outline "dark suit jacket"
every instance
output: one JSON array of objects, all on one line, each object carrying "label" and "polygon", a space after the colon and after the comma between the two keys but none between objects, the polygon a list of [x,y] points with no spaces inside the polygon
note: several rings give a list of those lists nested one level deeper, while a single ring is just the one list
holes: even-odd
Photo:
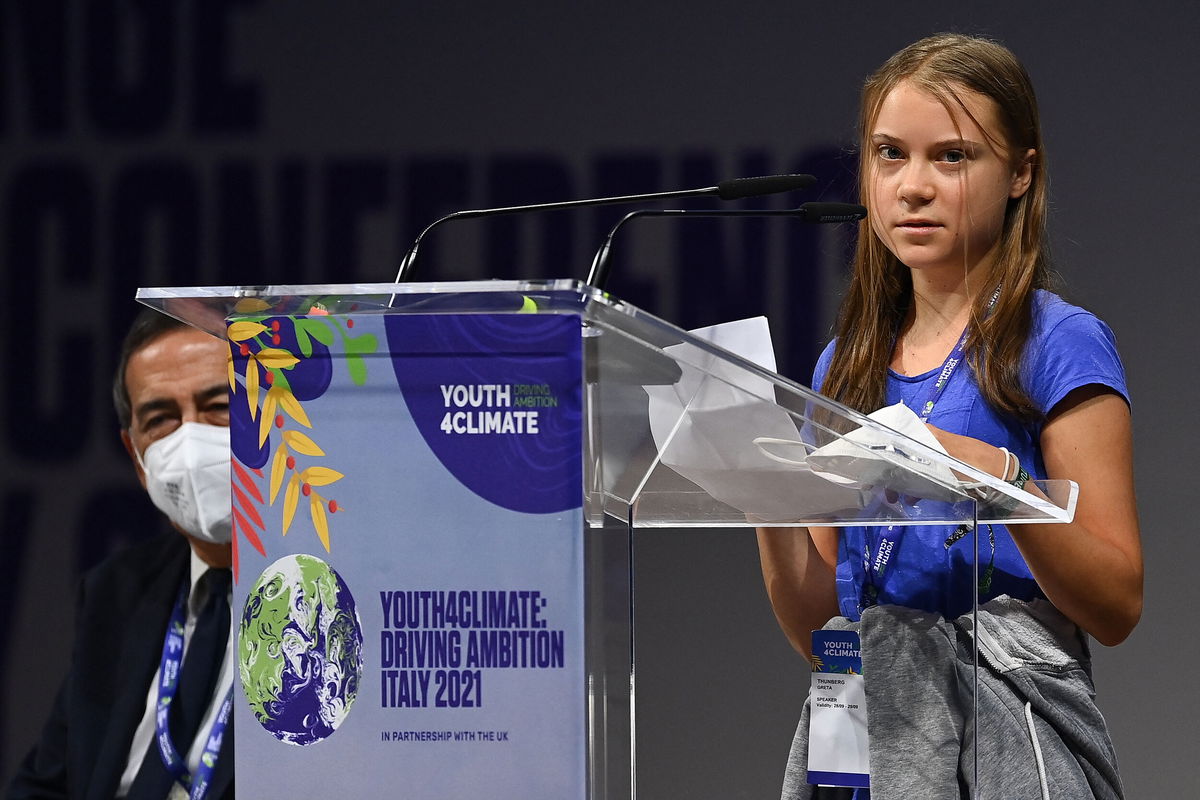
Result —
[{"label": "dark suit jacket", "polygon": [[[175,532],[157,536],[109,558],[85,576],[77,603],[75,636],[70,667],[40,739],[22,763],[8,791],[9,800],[112,800],[129,755],[132,736],[145,710],[146,694],[159,664],[164,636],[177,593],[189,570],[189,546],[182,536]],[[232,725],[229,726],[215,771],[209,799],[222,800],[233,799]]]}]

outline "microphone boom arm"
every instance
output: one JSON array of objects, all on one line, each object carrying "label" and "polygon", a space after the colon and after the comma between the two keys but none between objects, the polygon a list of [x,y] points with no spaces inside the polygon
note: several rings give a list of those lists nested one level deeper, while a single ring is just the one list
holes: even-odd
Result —
[{"label": "microphone boom arm", "polygon": [[442,217],[429,224],[416,238],[413,244],[402,259],[395,281],[399,283],[406,279],[412,271],[421,241],[434,227],[451,220],[519,213],[529,211],[555,210],[607,204],[646,202],[690,197],[715,196],[722,200],[733,200],[805,188],[817,180],[812,175],[776,175],[750,178],[737,178],[723,181],[715,186],[703,188],[574,200],[537,204],[459,211]]},{"label": "microphone boom arm", "polygon": [[711,209],[695,210],[673,209],[640,209],[629,212],[612,228],[596,254],[585,283],[598,289],[604,289],[610,267],[609,251],[616,232],[627,222],[636,217],[653,216],[731,217],[746,216],[762,217],[779,216],[796,217],[807,223],[822,224],[847,222],[864,219],[868,211],[861,205],[846,203],[810,202],[793,209]]},{"label": "microphone boom arm", "polygon": [[395,282],[400,283],[406,279],[414,264],[419,246],[424,236],[433,228],[447,221],[518,213],[537,210],[556,210],[606,204],[641,202],[649,200],[663,200],[676,198],[715,195],[719,194],[719,186],[700,189],[667,191],[646,195],[628,195],[555,202],[484,209],[461,210],[442,217],[429,224],[418,236],[402,260]]}]

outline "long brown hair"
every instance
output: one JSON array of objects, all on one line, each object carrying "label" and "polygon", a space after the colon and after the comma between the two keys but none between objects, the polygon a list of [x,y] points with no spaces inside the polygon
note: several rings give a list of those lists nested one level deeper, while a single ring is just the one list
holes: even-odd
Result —
[{"label": "long brown hair", "polygon": [[[901,81],[907,81],[978,123],[959,95],[964,88],[994,101],[1002,131],[984,131],[993,145],[1017,160],[1033,149],[1031,184],[1022,196],[1008,201],[998,253],[974,298],[968,330],[967,357],[985,400],[996,409],[1030,422],[1041,416],[1021,384],[1021,361],[1032,323],[1032,298],[1036,289],[1049,287],[1050,277],[1044,232],[1047,201],[1047,176],[1035,93],[1026,71],[1009,49],[985,39],[955,34],[938,34],[914,43],[891,57],[863,86],[859,124],[859,189],[862,202],[868,202],[870,187],[871,132],[883,101]],[[851,282],[841,305],[836,330],[837,344],[821,393],[863,412],[872,412],[884,403],[887,371],[895,341],[912,298],[911,275],[865,222],[860,223]],[[985,310],[996,286],[1003,287],[990,314]]]}]

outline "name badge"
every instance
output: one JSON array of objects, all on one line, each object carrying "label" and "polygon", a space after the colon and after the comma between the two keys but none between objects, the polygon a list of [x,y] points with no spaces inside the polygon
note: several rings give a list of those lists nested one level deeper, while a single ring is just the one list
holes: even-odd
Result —
[{"label": "name badge", "polygon": [[810,695],[810,720],[808,752],[808,783],[842,787],[869,787],[869,747],[865,693],[859,634],[853,631],[819,630],[812,633],[812,675]]}]

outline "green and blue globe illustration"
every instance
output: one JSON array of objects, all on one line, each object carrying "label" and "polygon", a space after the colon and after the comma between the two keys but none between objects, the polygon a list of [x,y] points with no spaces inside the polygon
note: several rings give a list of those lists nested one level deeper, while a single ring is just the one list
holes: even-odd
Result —
[{"label": "green and blue globe illustration", "polygon": [[344,581],[327,563],[313,555],[300,554],[283,557],[265,569],[250,590],[241,617],[238,649],[240,681],[251,710],[262,727],[281,741],[299,746],[311,745],[330,736],[344,721],[357,696],[363,669],[363,634],[353,597]]}]

